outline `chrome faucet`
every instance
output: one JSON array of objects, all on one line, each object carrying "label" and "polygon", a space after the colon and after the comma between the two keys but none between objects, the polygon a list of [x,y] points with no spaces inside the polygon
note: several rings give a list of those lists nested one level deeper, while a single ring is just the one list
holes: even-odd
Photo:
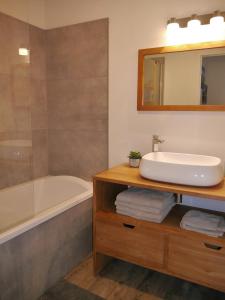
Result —
[{"label": "chrome faucet", "polygon": [[161,140],[158,135],[153,135],[152,138],[152,152],[158,152],[159,150],[159,144],[163,143],[164,141],[165,140]]}]

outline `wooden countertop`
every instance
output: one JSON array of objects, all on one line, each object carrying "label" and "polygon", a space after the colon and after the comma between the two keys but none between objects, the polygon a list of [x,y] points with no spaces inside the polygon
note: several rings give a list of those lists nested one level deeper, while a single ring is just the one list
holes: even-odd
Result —
[{"label": "wooden countertop", "polygon": [[145,188],[171,192],[181,194],[189,195],[199,197],[215,199],[225,201],[225,179],[219,184],[213,187],[198,187],[181,185],[164,183],[145,179],[139,175],[139,168],[132,168],[127,164],[123,164],[118,166],[117,166],[102,172],[94,176],[94,180],[99,180],[103,181],[140,187]]}]

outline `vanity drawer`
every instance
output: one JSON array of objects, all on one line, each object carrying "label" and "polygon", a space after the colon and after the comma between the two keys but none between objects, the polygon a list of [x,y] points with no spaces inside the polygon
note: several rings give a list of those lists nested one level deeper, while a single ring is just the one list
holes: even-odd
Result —
[{"label": "vanity drawer", "polygon": [[168,259],[168,271],[178,276],[181,276],[190,280],[191,281],[195,281],[201,284],[223,291],[225,291],[225,248],[223,243],[219,242],[209,242],[209,239],[191,239],[183,237],[175,236],[170,236],[169,240]]},{"label": "vanity drawer", "polygon": [[159,268],[163,267],[164,261],[164,255],[165,237],[161,232],[142,227],[140,223],[136,220],[130,221],[130,219],[128,223],[127,218],[124,219],[120,216],[118,216],[118,220],[115,216],[113,220],[105,218],[97,218],[96,223],[96,251],[104,254],[129,261],[146,267]]}]

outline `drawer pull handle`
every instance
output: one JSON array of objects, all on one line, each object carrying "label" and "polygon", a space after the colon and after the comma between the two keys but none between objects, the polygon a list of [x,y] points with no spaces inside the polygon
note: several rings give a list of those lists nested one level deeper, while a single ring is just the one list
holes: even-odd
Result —
[{"label": "drawer pull handle", "polygon": [[221,251],[222,247],[217,245],[210,244],[206,243],[204,243],[205,246],[210,249],[219,251],[220,249]]},{"label": "drawer pull handle", "polygon": [[135,227],[135,225],[127,224],[128,223],[123,223],[123,226],[130,229],[134,229]]}]

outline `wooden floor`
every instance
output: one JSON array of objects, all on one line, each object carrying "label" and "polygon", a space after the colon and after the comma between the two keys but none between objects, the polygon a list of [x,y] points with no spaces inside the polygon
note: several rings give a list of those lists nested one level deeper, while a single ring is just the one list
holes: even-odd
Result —
[{"label": "wooden floor", "polygon": [[170,300],[225,300],[225,294],[182,280],[166,275],[118,260],[115,260],[111,263],[96,277],[93,274],[93,262],[91,257],[73,270],[65,279],[65,280],[94,294],[108,300],[162,300],[160,299]]}]

